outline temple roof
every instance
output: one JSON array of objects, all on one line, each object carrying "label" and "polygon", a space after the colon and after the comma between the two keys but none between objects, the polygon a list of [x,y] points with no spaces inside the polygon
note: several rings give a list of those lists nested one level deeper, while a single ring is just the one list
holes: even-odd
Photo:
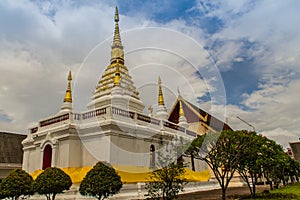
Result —
[{"label": "temple roof", "polygon": [[232,130],[232,129],[229,125],[214,117],[205,111],[199,108],[186,100],[180,96],[180,99],[177,99],[172,108],[170,111],[168,120],[172,122],[177,123],[179,122],[180,110],[180,103],[181,101],[183,111],[188,123],[193,123],[198,122],[205,126],[206,128],[217,132],[221,130]]},{"label": "temple roof", "polygon": [[9,163],[20,164],[22,163],[23,155],[22,145],[21,143],[26,137],[26,135],[14,134],[15,133],[0,132],[0,163]]}]

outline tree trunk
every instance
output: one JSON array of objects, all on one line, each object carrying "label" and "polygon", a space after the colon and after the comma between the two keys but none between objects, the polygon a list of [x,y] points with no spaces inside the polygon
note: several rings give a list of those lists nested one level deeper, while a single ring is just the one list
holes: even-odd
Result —
[{"label": "tree trunk", "polygon": [[56,194],[57,193],[53,193],[52,198],[52,200],[55,200]]},{"label": "tree trunk", "polygon": [[294,177],[292,176],[290,176],[291,183],[294,183]]},{"label": "tree trunk", "polygon": [[252,191],[253,189],[252,197],[255,198],[256,196],[256,183],[251,183],[253,184],[252,188],[253,187]]},{"label": "tree trunk", "polygon": [[194,160],[194,156],[195,155],[191,154],[191,160],[192,170],[195,171],[195,165]]},{"label": "tree trunk", "polygon": [[253,192],[252,197],[255,198],[256,196],[256,188],[257,178],[255,175],[254,179],[251,180],[253,180],[252,183]]},{"label": "tree trunk", "polygon": [[222,200],[226,200],[226,189],[222,187]]},{"label": "tree trunk", "polygon": [[270,189],[271,190],[273,190],[273,186],[272,181],[269,181]]},{"label": "tree trunk", "polygon": [[241,173],[241,176],[246,183],[249,189],[251,196],[253,195],[252,187],[251,186],[247,176],[246,175],[242,175]]}]

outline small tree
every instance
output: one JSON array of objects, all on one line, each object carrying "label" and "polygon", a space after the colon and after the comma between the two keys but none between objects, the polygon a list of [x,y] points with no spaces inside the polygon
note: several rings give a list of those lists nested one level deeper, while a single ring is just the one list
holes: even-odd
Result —
[{"label": "small tree", "polygon": [[40,194],[44,194],[46,196],[47,200],[55,200],[56,195],[60,193],[63,193],[64,190],[69,190],[72,184],[72,182],[70,176],[65,173],[65,172],[58,168],[52,167],[50,167],[46,169],[36,178],[34,186],[36,191]]},{"label": "small tree", "polygon": [[183,176],[185,172],[183,166],[179,164],[172,163],[162,168],[153,171],[150,176],[150,181],[146,183],[146,190],[149,192],[145,195],[150,197],[153,198],[157,198],[161,197],[164,200],[171,200],[177,198],[180,191],[183,191],[184,186],[186,182]]},{"label": "small tree", "polygon": [[245,143],[242,136],[241,131],[224,130],[220,134],[214,133],[210,133],[201,136],[195,139],[185,153],[188,155],[194,155],[197,159],[205,161],[211,169],[222,190],[222,199],[225,200],[226,198],[226,191],[231,180],[234,174],[238,170],[239,161],[245,156],[241,150],[246,147],[247,143]]},{"label": "small tree", "polygon": [[118,193],[122,187],[121,177],[117,174],[113,167],[106,163],[98,162],[86,175],[80,185],[80,186],[79,190],[80,194],[87,196],[92,196],[98,199],[99,200],[108,198],[108,197]]},{"label": "small tree", "polygon": [[33,185],[33,179],[28,173],[21,169],[17,169],[13,171],[7,176],[7,177],[3,179],[0,185],[0,198],[12,198],[10,199],[15,200],[19,199],[19,197],[33,194],[34,193],[32,185]]},{"label": "small tree", "polygon": [[179,192],[183,191],[185,184],[187,183],[184,177],[185,172],[184,165],[181,158],[181,155],[184,150],[183,140],[182,139],[180,145],[169,144],[158,153],[158,162],[157,164],[159,169],[152,171],[150,175],[149,182],[146,183],[146,190],[149,192],[145,195],[156,199],[161,198],[164,200],[171,200],[177,198]]}]

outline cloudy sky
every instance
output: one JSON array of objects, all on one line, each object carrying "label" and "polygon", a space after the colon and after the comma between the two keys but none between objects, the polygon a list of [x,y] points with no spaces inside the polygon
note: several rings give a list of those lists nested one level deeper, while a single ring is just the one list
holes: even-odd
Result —
[{"label": "cloudy sky", "polygon": [[[0,8],[0,130],[23,133],[27,133],[27,128],[34,122],[58,112],[62,103],[66,86],[67,71],[72,70],[78,92],[74,94],[74,102],[88,103],[98,80],[109,61],[110,47],[114,24],[113,20],[115,4],[119,7],[121,32],[126,54],[126,63],[146,105],[152,104],[146,96],[153,93],[150,86],[156,87],[157,76],[161,74],[166,93],[170,93],[168,102],[169,108],[176,95],[174,91],[178,87],[186,98],[212,113],[219,113],[219,118],[224,117],[234,129],[252,129],[237,118],[238,116],[254,126],[257,131],[275,140],[286,148],[289,141],[296,141],[300,136],[300,35],[299,20],[300,1],[296,0],[277,1],[271,0],[254,1],[250,0],[228,0],[224,1],[206,0],[180,0],[176,1],[164,0],[128,0],[124,1],[86,0],[43,0],[1,0]],[[77,106],[80,112],[85,106]],[[93,63],[100,68],[91,67]]]}]

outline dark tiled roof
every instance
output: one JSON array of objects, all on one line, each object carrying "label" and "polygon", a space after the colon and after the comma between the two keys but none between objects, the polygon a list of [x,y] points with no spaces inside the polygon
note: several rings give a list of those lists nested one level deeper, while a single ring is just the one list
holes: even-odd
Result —
[{"label": "dark tiled roof", "polygon": [[0,132],[0,163],[17,163],[22,164],[23,154],[22,146],[21,142],[26,138],[26,135],[14,134],[15,133]]}]

